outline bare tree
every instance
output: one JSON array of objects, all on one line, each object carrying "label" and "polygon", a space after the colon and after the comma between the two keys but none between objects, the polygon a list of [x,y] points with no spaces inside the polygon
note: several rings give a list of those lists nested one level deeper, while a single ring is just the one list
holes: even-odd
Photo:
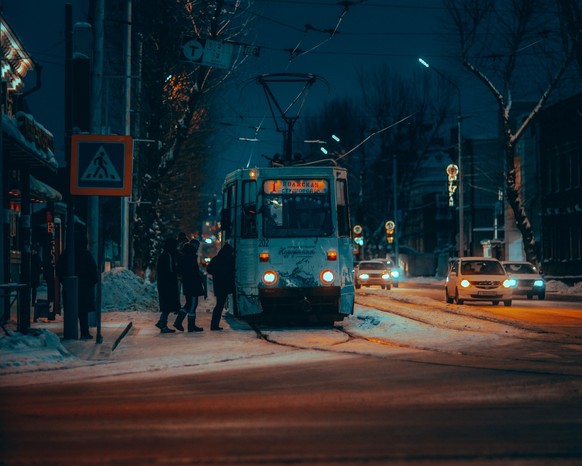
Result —
[{"label": "bare tree", "polygon": [[[418,168],[428,152],[450,112],[448,105],[451,90],[440,82],[435,85],[427,74],[416,73],[412,79],[406,79],[384,64],[373,70],[360,71],[359,78],[363,106],[369,133],[379,132],[367,145],[367,154],[372,158],[367,168],[369,172],[365,187],[364,204],[373,208],[366,208],[368,229],[377,248],[385,243],[384,224],[389,216],[396,215],[392,210],[394,204],[393,183],[397,183],[398,210],[404,214],[397,220],[399,238],[406,230],[406,215],[412,183],[419,172]],[[394,158],[396,158],[397,173],[394,177]]]},{"label": "bare tree", "polygon": [[579,0],[556,0],[559,6],[566,25],[567,31],[573,48],[580,72],[582,75],[582,7]]},{"label": "bare tree", "polygon": [[[516,224],[523,238],[524,251],[528,261],[538,262],[535,235],[527,212],[517,171],[516,156],[516,143],[525,130],[549,99],[572,60],[573,54],[564,42],[564,33],[560,19],[555,10],[555,3],[547,0],[444,0],[458,33],[460,44],[460,56],[463,66],[482,82],[496,101],[501,121],[505,163],[505,192],[507,201],[512,210]],[[518,122],[511,113],[516,98],[517,90],[522,90],[523,100],[530,101],[534,91],[539,96],[527,116]]]},{"label": "bare tree", "polygon": [[137,264],[143,268],[152,265],[159,245],[159,238],[179,231],[194,232],[200,224],[205,184],[205,174],[212,159],[208,141],[213,129],[213,116],[216,111],[215,94],[237,70],[245,59],[235,45],[232,65],[227,69],[203,65],[180,58],[180,50],[185,37],[196,39],[240,43],[246,30],[250,15],[245,12],[252,0],[177,0],[170,2],[163,0],[142,0],[135,16],[135,29],[140,36],[143,52],[140,56],[141,81],[139,109],[141,137],[159,141],[141,152],[139,161],[141,202],[136,209],[134,241]]}]

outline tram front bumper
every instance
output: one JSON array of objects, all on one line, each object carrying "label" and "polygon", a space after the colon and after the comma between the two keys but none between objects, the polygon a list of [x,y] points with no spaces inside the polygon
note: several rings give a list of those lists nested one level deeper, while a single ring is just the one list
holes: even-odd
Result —
[{"label": "tram front bumper", "polygon": [[265,288],[259,290],[259,297],[263,312],[271,314],[284,315],[311,314],[309,313],[322,314],[328,314],[339,313],[340,305],[340,296],[341,292],[340,287],[331,286],[333,287],[309,287],[287,288]]}]

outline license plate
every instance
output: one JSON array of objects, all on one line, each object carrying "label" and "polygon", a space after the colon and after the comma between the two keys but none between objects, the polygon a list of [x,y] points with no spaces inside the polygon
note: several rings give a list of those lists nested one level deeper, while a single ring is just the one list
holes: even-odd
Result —
[{"label": "license plate", "polygon": [[479,291],[477,294],[480,296],[491,296],[496,294],[495,292],[491,291]]}]

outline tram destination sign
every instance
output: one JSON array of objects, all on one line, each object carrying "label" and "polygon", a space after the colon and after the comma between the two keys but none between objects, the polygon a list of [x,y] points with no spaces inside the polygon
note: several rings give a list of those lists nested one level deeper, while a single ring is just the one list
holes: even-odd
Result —
[{"label": "tram destination sign", "polygon": [[269,194],[326,194],[329,190],[329,185],[327,180],[321,179],[275,179],[264,181],[263,186],[264,193]]}]

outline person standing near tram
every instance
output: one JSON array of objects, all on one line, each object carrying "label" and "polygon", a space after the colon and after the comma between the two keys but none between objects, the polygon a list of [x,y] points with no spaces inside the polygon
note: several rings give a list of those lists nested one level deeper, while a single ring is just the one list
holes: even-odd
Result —
[{"label": "person standing near tram", "polygon": [[200,243],[197,239],[193,239],[188,242],[184,243],[181,249],[181,254],[178,260],[178,273],[182,280],[182,291],[186,300],[185,304],[179,311],[173,325],[178,331],[184,331],[183,322],[185,317],[188,316],[188,332],[200,332],[204,329],[196,325],[196,311],[198,304],[199,296],[206,296],[206,291],[202,277],[199,269],[198,260],[198,251]]},{"label": "person standing near tram", "polygon": [[156,271],[157,277],[157,283],[160,313],[159,321],[155,325],[159,328],[161,333],[175,333],[175,330],[171,329],[167,326],[169,314],[178,312],[181,308],[177,266],[178,258],[177,246],[178,242],[175,237],[170,237],[165,240],[161,254],[158,258]]},{"label": "person standing near tram", "polygon": [[210,330],[223,330],[219,325],[222,314],[228,295],[234,292],[235,288],[235,262],[234,249],[229,243],[225,243],[219,252],[210,262],[207,267],[207,272],[213,276],[213,282],[214,292],[216,299],[216,304],[212,313]]}]

